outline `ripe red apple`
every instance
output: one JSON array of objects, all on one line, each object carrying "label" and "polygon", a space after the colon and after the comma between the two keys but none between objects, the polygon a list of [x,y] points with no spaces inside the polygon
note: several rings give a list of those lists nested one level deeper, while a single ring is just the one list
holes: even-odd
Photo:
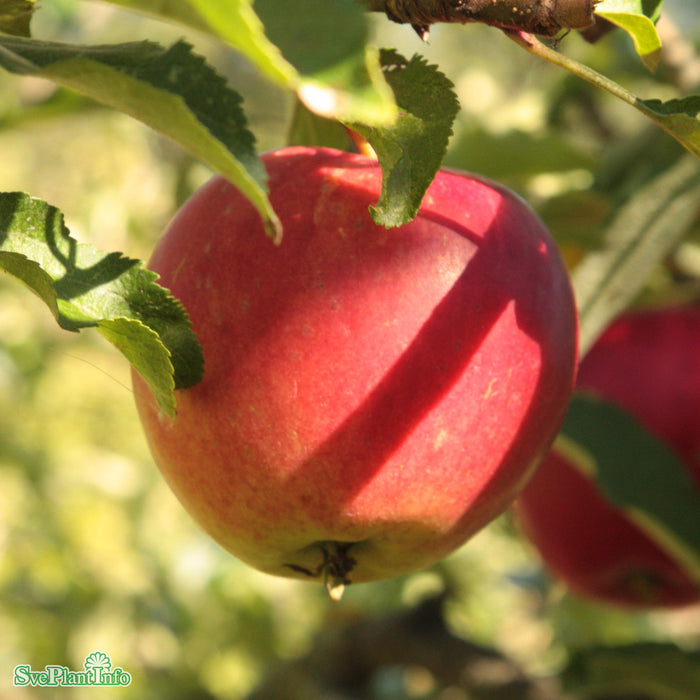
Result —
[{"label": "ripe red apple", "polygon": [[[525,532],[552,571],[578,593],[607,603],[634,608],[682,605],[700,601],[700,589],[671,558],[618,509],[606,501],[595,485],[554,448],[517,501],[517,516]],[[581,362],[577,386],[614,403],[634,416],[644,427],[677,453],[700,492],[700,306],[663,309],[624,315],[611,325]]]},{"label": "ripe red apple", "polygon": [[187,308],[204,350],[205,370],[202,382],[177,394],[177,418],[160,415],[142,379],[134,377],[138,408],[155,460],[186,509],[214,539],[240,559],[267,573],[326,581],[329,586],[393,577],[425,567],[446,556],[509,505],[548,449],[560,425],[571,394],[576,361],[577,319],[568,275],[549,233],[528,206],[507,189],[460,172],[440,171],[413,222],[390,230],[373,224],[368,209],[379,197],[382,176],[378,163],[361,156],[319,148],[288,148],[264,155],[272,203],[285,228],[279,247],[264,235],[258,215],[239,192],[219,176],[210,181],[185,204],[154,251],[150,266]]}]

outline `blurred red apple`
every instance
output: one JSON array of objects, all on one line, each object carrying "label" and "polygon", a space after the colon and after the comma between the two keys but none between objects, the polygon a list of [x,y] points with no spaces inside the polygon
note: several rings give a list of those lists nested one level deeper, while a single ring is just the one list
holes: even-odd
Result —
[{"label": "blurred red apple", "polygon": [[510,504],[549,447],[561,423],[571,394],[576,361],[577,319],[568,274],[546,229],[526,204],[505,188],[459,172],[441,171],[427,193],[417,218],[407,225],[388,230],[373,223],[367,209],[379,198],[382,173],[376,162],[357,155],[317,148],[289,148],[266,154],[271,201],[285,228],[281,246],[265,237],[258,215],[240,193],[219,176],[204,186],[183,207],[156,248],[150,266],[187,308],[203,347],[206,371],[200,384],[177,393],[177,418],[160,415],[141,378],[134,378],[138,408],[156,462],[191,516],[223,547],[261,571],[283,576],[325,580],[329,587],[396,576],[428,566],[446,556]]},{"label": "blurred red apple", "polygon": [[[555,446],[518,500],[516,509],[519,522],[547,565],[577,593],[608,603],[633,608],[682,605],[700,601],[700,589],[673,559],[598,491],[593,481],[585,476]],[[700,306],[662,309],[624,315],[611,325],[581,362],[577,384],[580,389],[592,392],[624,409],[677,454],[700,492]]]}]

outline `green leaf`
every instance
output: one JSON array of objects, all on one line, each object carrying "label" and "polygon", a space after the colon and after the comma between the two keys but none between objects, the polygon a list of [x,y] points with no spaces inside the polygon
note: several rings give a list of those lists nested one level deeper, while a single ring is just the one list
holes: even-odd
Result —
[{"label": "green leaf", "polygon": [[422,57],[415,55],[408,61],[393,50],[382,50],[381,59],[386,77],[394,92],[399,111],[399,117],[394,125],[379,128],[357,123],[349,125],[368,141],[376,153],[383,172],[382,190],[379,201],[372,211],[374,221],[387,227],[399,226],[411,220],[416,214],[426,191],[440,167],[452,132],[452,125],[459,110],[459,104],[451,82],[434,66],[428,64]]},{"label": "green leaf", "polygon": [[30,22],[36,7],[35,0],[0,0],[0,32],[13,35],[29,37],[30,33]]},{"label": "green leaf", "polygon": [[391,93],[382,76],[376,52],[367,47],[368,30],[366,14],[357,3],[346,0],[297,0],[292,6],[285,0],[255,0],[254,10],[250,0],[189,0],[209,25],[212,32],[245,55],[266,75],[284,86],[295,90],[299,98],[313,111],[323,116],[346,120],[359,120],[371,124],[385,124],[395,120],[396,110]]},{"label": "green leaf", "polygon": [[573,271],[572,276],[580,317],[580,350],[582,357],[610,321],[628,306],[644,285],[648,275],[658,263],[685,235],[697,217],[697,207],[700,200],[700,161],[685,154],[676,164],[638,190],[617,213],[604,233],[605,243],[602,249],[589,253]]},{"label": "green leaf", "polygon": [[144,379],[150,388],[159,407],[170,416],[175,416],[176,408],[173,392],[174,388],[181,388],[175,383],[173,375],[174,371],[170,353],[159,334],[137,319],[127,318],[115,318],[100,321],[98,325],[99,332],[122,353],[134,368]]},{"label": "green leaf", "polygon": [[642,16],[648,18],[654,23],[659,19],[664,0],[599,0],[595,7],[595,13],[606,12],[616,12]]},{"label": "green leaf", "polygon": [[169,414],[175,414],[173,389],[190,387],[201,379],[203,368],[202,353],[184,308],[166,290],[156,283],[157,275],[143,267],[140,261],[127,258],[118,253],[104,253],[90,245],[77,243],[66,228],[60,211],[44,202],[21,193],[1,193],[0,198],[0,268],[20,280],[45,302],[62,328],[72,331],[94,326],[126,356],[149,384],[160,407]]},{"label": "green leaf", "polygon": [[392,94],[383,77],[377,52],[367,46],[369,32],[367,16],[358,3],[345,0],[296,0],[291,11],[288,0],[255,0],[255,11],[263,22],[266,34],[280,49],[285,58],[297,69],[303,80],[296,93],[309,109],[321,115],[346,121],[361,121],[368,124],[377,125],[392,123],[397,115]]},{"label": "green leaf", "polygon": [[337,120],[328,119],[310,111],[302,102],[296,99],[286,141],[287,145],[310,146],[321,146],[346,151],[350,149],[350,139],[347,129]]},{"label": "green leaf", "polygon": [[284,59],[280,51],[265,35],[264,26],[254,11],[250,0],[226,0],[214,2],[203,0],[133,0],[105,0],[109,2],[136,11],[177,22],[207,33],[231,45],[244,55],[265,75],[273,81],[285,87],[293,88],[300,82],[300,77],[295,68]]},{"label": "green leaf", "polygon": [[[243,54],[267,77],[282,86],[296,91],[299,98],[313,111],[326,117],[348,120],[360,120],[372,124],[390,124],[397,116],[391,92],[383,79],[376,51],[367,47],[368,30],[366,14],[357,3],[346,0],[330,0],[320,3],[315,0],[299,0],[292,6],[284,0],[256,0],[254,8],[252,0],[188,0],[184,3],[180,0],[107,0],[115,4],[174,20],[207,32],[225,42]],[[308,50],[313,41],[313,51]]]},{"label": "green leaf", "polygon": [[700,696],[700,659],[697,654],[684,651],[673,645],[658,643],[641,643],[623,647],[605,647],[590,649],[576,654],[562,675],[564,690],[579,697],[635,697],[639,695],[660,700],[697,700]]},{"label": "green leaf", "polygon": [[110,3],[162,19],[171,20],[204,32],[211,32],[210,27],[204,19],[189,2],[181,0],[102,0]]},{"label": "green leaf", "polygon": [[168,49],[147,41],[115,45],[88,47],[4,36],[0,36],[0,66],[11,72],[45,78],[75,90],[103,104],[126,113],[175,140],[196,157],[224,175],[247,196],[261,214],[268,234],[275,238],[280,236],[280,225],[266,195],[264,169],[255,152],[254,139],[248,128],[240,96],[226,86],[225,81],[200,57],[192,53],[191,47],[181,40]]},{"label": "green leaf", "polygon": [[583,393],[575,393],[554,449],[564,453],[579,470],[594,481],[604,496],[672,556],[700,586],[700,495],[687,469],[666,444],[651,434],[632,416],[618,407],[602,399]]},{"label": "green leaf", "polygon": [[629,34],[632,39],[635,49],[645,66],[653,72],[660,61],[661,41],[654,24],[659,15],[662,0],[604,0],[595,7],[595,13],[621,28]]},{"label": "green leaf", "polygon": [[281,85],[293,88],[299,81],[298,72],[283,57],[278,48],[267,38],[261,21],[254,11],[250,0],[188,0],[190,6],[195,9],[213,35],[224,41],[242,53],[269,78]]},{"label": "green leaf", "polygon": [[637,107],[679,141],[683,146],[700,159],[700,95],[694,95],[679,99],[674,99],[664,102],[656,99],[646,100],[638,100]]}]

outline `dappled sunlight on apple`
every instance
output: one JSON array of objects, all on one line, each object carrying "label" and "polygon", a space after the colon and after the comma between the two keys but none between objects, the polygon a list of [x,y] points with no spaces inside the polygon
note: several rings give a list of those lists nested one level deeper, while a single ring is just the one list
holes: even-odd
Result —
[{"label": "dappled sunlight on apple", "polygon": [[422,569],[443,558],[505,509],[517,494],[556,434],[572,389],[576,352],[576,315],[567,272],[546,229],[522,200],[497,184],[454,171],[443,170],[430,187],[416,220],[396,229],[374,225],[367,210],[379,197],[382,173],[374,160],[326,149],[291,148],[266,154],[272,202],[285,227],[279,247],[265,237],[254,209],[225,180],[216,177],[188,201],[157,246],[150,265],[185,306],[204,349],[205,373],[202,383],[177,394],[178,416],[170,420],[155,410],[139,377],[135,376],[136,399],[154,457],[177,496],[200,525],[231,553],[267,573],[342,584],[382,579]]}]

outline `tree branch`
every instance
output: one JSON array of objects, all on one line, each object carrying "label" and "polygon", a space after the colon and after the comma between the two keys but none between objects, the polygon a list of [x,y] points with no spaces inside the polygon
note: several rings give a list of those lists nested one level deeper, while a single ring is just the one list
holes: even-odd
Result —
[{"label": "tree branch", "polygon": [[501,28],[518,29],[534,35],[553,36],[566,29],[582,29],[594,23],[594,5],[600,0],[363,0],[370,11],[384,12],[392,21],[411,24],[424,39],[431,25],[437,23],[464,23],[477,22]]}]

